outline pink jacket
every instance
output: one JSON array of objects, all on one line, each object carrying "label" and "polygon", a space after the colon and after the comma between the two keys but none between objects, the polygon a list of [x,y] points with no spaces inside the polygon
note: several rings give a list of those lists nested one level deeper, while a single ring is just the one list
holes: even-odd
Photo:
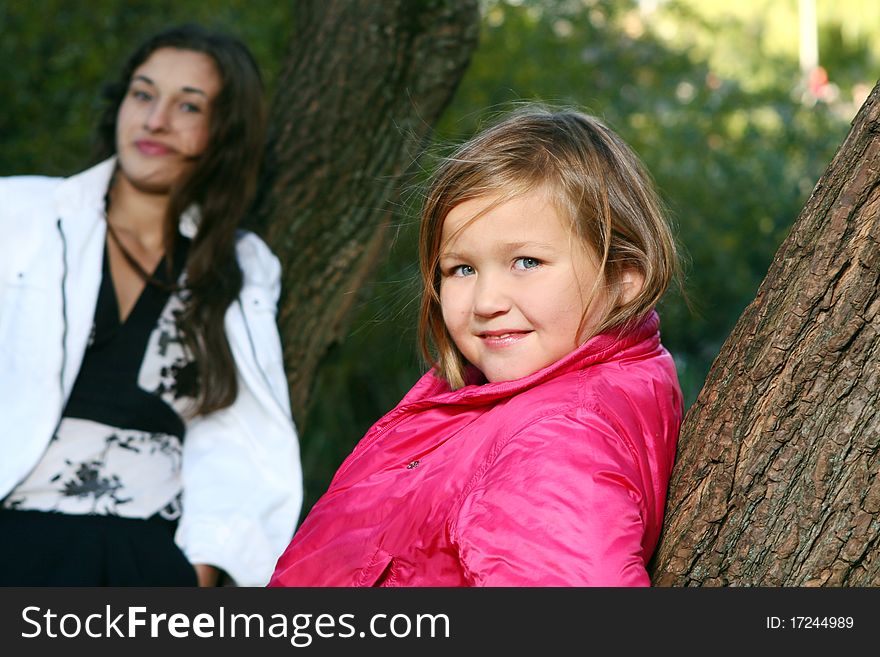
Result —
[{"label": "pink jacket", "polygon": [[314,506],[279,561],[268,586],[613,586],[650,584],[645,567],[658,541],[682,411],[682,399],[672,358],[659,342],[659,318],[653,312],[637,329],[621,337],[604,333],[562,359],[526,378],[493,384],[469,385],[455,391],[429,371],[392,411],[377,422],[343,463],[323,496]]}]

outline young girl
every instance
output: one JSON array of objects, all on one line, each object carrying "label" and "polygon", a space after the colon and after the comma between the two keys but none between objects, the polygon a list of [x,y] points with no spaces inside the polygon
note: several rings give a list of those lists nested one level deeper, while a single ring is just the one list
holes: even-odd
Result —
[{"label": "young girl", "polygon": [[420,325],[422,348],[435,365],[391,412],[377,422],[344,462],[278,562],[270,586],[589,586],[649,585],[646,567],[658,540],[683,406],[673,360],[660,343],[658,315],[653,310],[675,271],[674,243],[648,178],[632,151],[601,122],[577,112],[532,110],[518,112],[465,144],[438,169],[422,213],[420,256],[424,287]]},{"label": "young girl", "polygon": [[238,585],[264,585],[298,518],[302,493],[297,437],[291,418],[274,311],[279,289],[280,264],[259,237],[236,230],[251,200],[263,147],[263,99],[259,72],[249,50],[237,39],[183,25],[154,35],[133,53],[114,88],[100,128],[103,163],[67,179],[28,176],[0,179],[0,414],[4,425],[0,437],[0,585],[212,585],[222,572]]}]

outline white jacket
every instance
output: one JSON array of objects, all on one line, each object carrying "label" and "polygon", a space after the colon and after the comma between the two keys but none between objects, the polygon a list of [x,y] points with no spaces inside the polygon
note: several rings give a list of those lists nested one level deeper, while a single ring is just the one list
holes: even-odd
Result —
[{"label": "white jacket", "polygon": [[[183,450],[183,513],[174,539],[192,563],[209,563],[224,569],[239,585],[256,586],[267,583],[277,559],[291,539],[302,505],[302,479],[297,434],[290,415],[288,392],[275,316],[280,289],[280,263],[261,239],[246,232],[237,242],[237,257],[245,279],[239,298],[225,313],[225,328],[238,373],[239,392],[236,401],[225,409],[187,421]],[[0,500],[38,463],[58,423],[79,371],[93,319],[101,277],[106,225],[103,219],[104,198],[115,163],[112,159],[68,179],[29,176],[0,178]],[[192,237],[196,229],[194,217],[185,214],[181,221],[181,233]]]}]

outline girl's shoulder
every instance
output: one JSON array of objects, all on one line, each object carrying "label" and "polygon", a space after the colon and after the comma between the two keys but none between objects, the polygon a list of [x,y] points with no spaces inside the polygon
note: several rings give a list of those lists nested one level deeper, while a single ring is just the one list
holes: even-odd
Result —
[{"label": "girl's shoulder", "polygon": [[544,381],[508,400],[500,410],[518,429],[526,431],[543,422],[554,422],[564,417],[575,426],[580,425],[587,429],[596,425],[609,425],[624,429],[624,433],[631,433],[636,425],[666,425],[668,418],[681,417],[682,397],[673,359],[660,345],[656,348],[594,364],[581,369],[575,368]]}]

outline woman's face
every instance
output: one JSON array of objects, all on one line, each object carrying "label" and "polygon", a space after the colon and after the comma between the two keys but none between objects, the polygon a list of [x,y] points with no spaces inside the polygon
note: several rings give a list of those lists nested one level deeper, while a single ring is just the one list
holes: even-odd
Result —
[{"label": "woman's face", "polygon": [[153,52],[134,72],[117,116],[116,139],[119,168],[125,183],[144,193],[166,195],[177,182],[188,173],[208,145],[213,101],[221,89],[222,83],[213,59],[204,53],[173,48],[162,48]]}]

